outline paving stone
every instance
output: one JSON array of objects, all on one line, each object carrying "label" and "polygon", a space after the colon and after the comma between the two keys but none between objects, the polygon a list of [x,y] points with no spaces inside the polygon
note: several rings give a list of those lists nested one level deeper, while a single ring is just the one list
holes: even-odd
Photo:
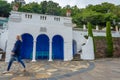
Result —
[{"label": "paving stone", "polygon": [[13,74],[11,73],[6,73],[5,76],[13,76]]},{"label": "paving stone", "polygon": [[120,78],[113,78],[110,80],[120,80]]},{"label": "paving stone", "polygon": [[120,80],[120,75],[119,77],[120,69],[120,59],[114,58],[116,59],[112,58],[114,59],[101,59],[93,61],[65,61],[67,62],[59,61],[55,61],[51,62],[45,61],[39,61],[35,63],[29,62],[26,63],[27,72],[23,72],[19,70],[24,68],[21,67],[21,64],[16,64],[18,63],[13,64],[10,70],[14,72],[10,74],[1,74],[2,72],[6,70],[7,66],[7,64],[2,61],[0,62],[0,80],[20,80],[18,79],[23,80]]},{"label": "paving stone", "polygon": [[51,72],[47,72],[48,75],[52,75],[52,73]]},{"label": "paving stone", "polygon": [[30,77],[14,77],[16,78],[12,78],[11,80],[30,80]]},{"label": "paving stone", "polygon": [[49,78],[51,76],[49,74],[43,73],[39,73],[34,76],[38,79],[43,78]]},{"label": "paving stone", "polygon": [[45,68],[39,68],[34,71],[37,72],[45,70]]},{"label": "paving stone", "polygon": [[58,70],[59,69],[49,69],[46,71],[50,72],[54,72]]}]

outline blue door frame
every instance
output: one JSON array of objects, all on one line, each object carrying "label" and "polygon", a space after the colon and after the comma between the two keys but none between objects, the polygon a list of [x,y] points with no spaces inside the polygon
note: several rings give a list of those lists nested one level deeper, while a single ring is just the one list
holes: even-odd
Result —
[{"label": "blue door frame", "polygon": [[55,35],[52,40],[52,55],[53,61],[54,59],[63,60],[64,58],[64,42],[63,38],[59,35]]},{"label": "blue door frame", "polygon": [[49,59],[49,37],[47,35],[43,34],[42,34],[37,37],[36,50],[36,59]]},{"label": "blue door frame", "polygon": [[22,38],[22,44],[21,57],[23,59],[32,59],[33,47],[33,39],[32,35],[31,35],[27,33],[26,33],[21,36]]},{"label": "blue door frame", "polygon": [[73,49],[73,54],[74,56],[77,52],[77,44],[75,40],[74,39],[72,43]]}]

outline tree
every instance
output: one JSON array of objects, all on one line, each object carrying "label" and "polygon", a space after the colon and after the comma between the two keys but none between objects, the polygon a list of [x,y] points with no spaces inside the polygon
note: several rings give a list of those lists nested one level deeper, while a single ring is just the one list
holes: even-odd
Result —
[{"label": "tree", "polygon": [[114,25],[119,25],[120,19],[120,5],[118,5],[118,7],[117,5],[113,11],[113,14],[115,14],[117,18],[114,19],[115,23],[114,21]]},{"label": "tree", "polygon": [[76,14],[72,16],[73,18],[73,23],[76,23],[79,27],[84,24],[88,24],[86,23],[89,22],[94,25],[105,26],[107,21],[110,21],[112,24],[113,20],[116,20],[118,23],[120,18],[119,15],[119,6],[116,6],[113,4],[105,2],[105,3],[94,5],[89,5],[85,8],[84,9],[80,9],[80,12],[76,12]]},{"label": "tree", "polygon": [[71,16],[73,16],[77,14],[78,13],[80,13],[80,9],[75,5],[76,6],[71,7]]},{"label": "tree", "polygon": [[107,47],[107,57],[112,57],[113,55],[113,44],[111,31],[111,26],[110,22],[107,22],[106,25],[106,35]]},{"label": "tree", "polygon": [[95,11],[85,9],[83,10],[82,10],[74,16],[73,17],[73,22],[77,24],[77,26],[85,24],[87,24],[87,22],[89,22],[93,24],[94,25],[104,25],[105,21],[104,19],[104,15],[101,13],[99,13]]},{"label": "tree", "polygon": [[61,8],[58,3],[56,3],[52,1],[48,1],[47,4],[46,14],[53,15],[60,15],[60,10]]},{"label": "tree", "polygon": [[93,37],[92,26],[90,22],[87,23],[88,31],[88,36]]},{"label": "tree", "polygon": [[10,10],[11,12],[11,7],[9,3],[6,2],[8,1],[0,0],[0,16],[4,17],[8,17],[9,15]]},{"label": "tree", "polygon": [[71,10],[71,9],[70,5],[66,5],[65,7],[61,8],[61,12],[60,15],[62,16],[66,16],[66,13],[68,9]]},{"label": "tree", "polygon": [[94,38],[92,30],[92,26],[90,22],[87,23],[88,31],[88,36],[92,37],[93,39],[94,52],[96,52],[96,50]]},{"label": "tree", "polygon": [[47,1],[43,1],[43,3],[42,1],[40,5],[41,7],[41,13],[44,14],[46,13],[47,7]]},{"label": "tree", "polygon": [[35,2],[31,2],[33,3],[26,4],[26,5],[21,7],[19,10],[19,11],[24,12],[37,13],[42,13],[41,8],[39,4]]},{"label": "tree", "polygon": [[26,6],[23,6],[18,10],[24,12],[39,13],[42,14],[55,15],[59,15],[60,17],[61,12],[61,8],[58,3],[52,2],[54,1],[50,1],[46,2],[48,1],[44,1],[39,4],[35,2],[30,3],[25,5]]}]

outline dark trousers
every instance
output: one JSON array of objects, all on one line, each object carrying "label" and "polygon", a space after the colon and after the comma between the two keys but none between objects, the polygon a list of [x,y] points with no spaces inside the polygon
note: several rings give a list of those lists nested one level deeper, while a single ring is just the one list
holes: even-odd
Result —
[{"label": "dark trousers", "polygon": [[20,57],[16,56],[11,56],[8,66],[7,71],[9,71],[13,62],[16,61],[17,61],[22,64],[22,65],[25,69],[25,64],[24,63],[21,59]]}]

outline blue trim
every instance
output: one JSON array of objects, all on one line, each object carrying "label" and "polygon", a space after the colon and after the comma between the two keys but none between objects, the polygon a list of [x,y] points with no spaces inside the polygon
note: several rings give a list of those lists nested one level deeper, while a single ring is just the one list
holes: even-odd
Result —
[{"label": "blue trim", "polygon": [[21,57],[23,59],[32,59],[33,45],[33,39],[32,35],[31,35],[27,33],[26,33],[22,35],[22,44]]},{"label": "blue trim", "polygon": [[37,38],[36,51],[36,59],[49,59],[49,39],[47,35],[43,34],[41,36],[40,34]]},{"label": "blue trim", "polygon": [[77,44],[75,40],[72,41],[73,50],[73,54],[74,56],[77,52]]},{"label": "blue trim", "polygon": [[52,58],[54,59],[58,59],[63,60],[64,58],[64,42],[63,38],[59,35],[57,35],[53,37],[52,42]]}]

